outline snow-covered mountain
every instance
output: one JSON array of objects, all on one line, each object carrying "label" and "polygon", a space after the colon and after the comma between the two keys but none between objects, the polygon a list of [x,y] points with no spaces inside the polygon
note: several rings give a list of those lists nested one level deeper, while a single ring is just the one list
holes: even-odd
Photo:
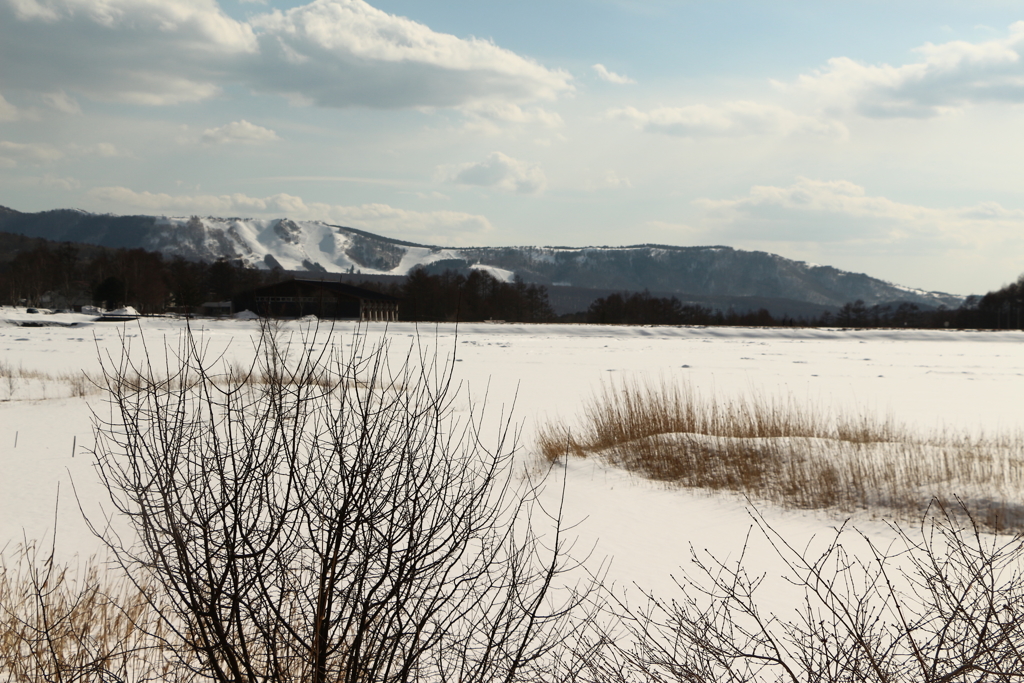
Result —
[{"label": "snow-covered mountain", "polygon": [[834,307],[859,299],[869,304],[904,301],[932,307],[960,305],[963,297],[908,288],[856,273],[791,260],[774,254],[739,250],[724,246],[694,247],[643,245],[620,247],[480,247],[455,249],[404,242],[351,228],[314,221],[295,221],[290,219],[192,218],[100,215],[71,210],[60,210],[31,214],[0,208],[0,230],[53,240],[90,243],[111,247],[143,248],[192,260],[236,259],[255,267],[326,273],[359,273],[369,275],[404,275],[419,265],[434,271],[484,269],[504,280],[518,276],[527,282],[590,288],[656,292],[698,296],[773,297]]}]

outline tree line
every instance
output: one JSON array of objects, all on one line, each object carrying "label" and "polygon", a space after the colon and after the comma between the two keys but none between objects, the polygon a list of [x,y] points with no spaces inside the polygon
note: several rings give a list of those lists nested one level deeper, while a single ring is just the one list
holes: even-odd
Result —
[{"label": "tree line", "polygon": [[1024,329],[1024,274],[1016,282],[982,296],[969,296],[960,307],[953,309],[943,306],[931,309],[907,302],[868,305],[862,299],[846,303],[835,312],[826,311],[815,317],[774,316],[765,307],[754,311],[724,311],[694,304],[685,304],[675,297],[655,297],[648,292],[616,293],[595,300],[585,312],[560,316],[562,321],[594,324],[756,326],[781,327],[785,326],[878,328],[888,327],[979,329]]},{"label": "tree line", "polygon": [[695,304],[685,304],[675,297],[656,297],[645,291],[630,293],[614,293],[594,301],[585,312],[563,316],[563,320],[570,322],[581,322],[590,324],[663,325],[741,325],[758,326],[791,325],[797,323],[787,316],[776,319],[764,308],[749,312],[723,311]]},{"label": "tree line", "polygon": [[0,247],[16,250],[12,257],[0,263],[0,301],[6,304],[69,309],[87,303],[109,308],[131,305],[144,314],[172,311],[196,311],[204,302],[229,300],[239,291],[278,281],[284,277],[283,271],[247,268],[239,261],[220,260],[213,263],[190,261],[178,256],[165,258],[162,254],[141,249],[112,249],[72,243],[56,243],[43,240],[12,239],[20,236],[3,235]]},{"label": "tree line", "polygon": [[[198,310],[204,302],[232,300],[239,293],[288,278],[282,269],[267,270],[247,267],[239,260],[222,259],[212,263],[190,261],[178,256],[166,258],[162,254],[141,249],[114,249],[68,243],[57,243],[14,235],[1,235],[0,250],[14,255],[0,262],[0,304],[67,309],[87,303],[109,308],[130,305],[145,314],[172,312],[188,313]],[[430,273],[418,267],[401,284],[359,283],[363,287],[400,298],[400,319],[414,321],[480,321],[492,319],[514,322],[549,322],[556,319],[545,287],[520,281],[504,282],[484,271]]]},{"label": "tree line", "polygon": [[[386,284],[361,281],[359,286],[400,298],[400,319],[411,321],[459,321],[558,322],[600,324],[882,327],[1024,329],[1024,274],[1015,282],[981,296],[971,296],[958,308],[927,309],[909,302],[869,305],[860,300],[844,304],[839,310],[811,318],[772,315],[766,308],[750,311],[723,310],[683,302],[675,297],[657,297],[646,291],[615,293],[597,299],[584,311],[557,316],[552,307],[546,286],[521,281],[503,282],[484,270],[432,272],[417,267],[401,282]],[[86,302],[108,308],[130,305],[145,314],[172,312],[186,313],[198,310],[205,301],[229,301],[241,292],[288,278],[280,268],[268,270],[247,267],[239,260],[222,259],[212,263],[191,261],[141,249],[113,249],[83,244],[61,243],[0,232],[0,304],[68,309]]]},{"label": "tree line", "polygon": [[467,275],[450,269],[436,275],[418,267],[413,269],[401,284],[382,285],[363,281],[359,286],[400,298],[399,319],[409,321],[458,321],[473,322],[491,320],[514,322],[554,322],[556,317],[549,301],[547,289],[542,285],[528,284],[517,278],[511,282],[504,282],[483,270],[472,270]]}]

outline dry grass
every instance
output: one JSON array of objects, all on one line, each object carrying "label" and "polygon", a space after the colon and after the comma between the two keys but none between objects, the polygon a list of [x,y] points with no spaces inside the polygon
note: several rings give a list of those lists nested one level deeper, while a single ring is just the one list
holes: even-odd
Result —
[{"label": "dry grass", "polygon": [[87,562],[84,567],[60,566],[54,562],[52,552],[47,556],[34,544],[26,544],[8,556],[0,556],[0,681],[73,681],[85,683],[115,681],[127,683],[155,680],[174,680],[173,654],[165,629],[141,588],[126,580],[119,580],[95,561]]},{"label": "dry grass", "polygon": [[948,432],[925,439],[893,420],[823,413],[799,406],[791,399],[706,400],[686,387],[665,384],[650,386],[633,382],[607,388],[587,404],[579,428],[548,424],[539,437],[539,450],[549,462],[568,454],[578,457],[600,456],[613,464],[650,479],[689,488],[733,492],[790,507],[919,514],[933,498],[950,502],[958,495],[980,522],[993,529],[1024,529],[1024,434],[978,437]]},{"label": "dry grass", "polygon": [[[135,370],[118,377],[121,391],[128,393],[137,392],[159,388],[177,390],[193,388],[202,381],[209,381],[227,391],[236,390],[240,388],[272,385],[285,387],[317,385],[325,389],[333,389],[326,380],[298,376],[287,368],[257,369],[236,363],[230,362],[223,365],[222,371],[212,374],[203,380],[195,374],[158,375],[147,370]],[[79,398],[105,393],[108,387],[99,384],[97,378],[84,371],[64,371],[53,373],[0,361],[0,401],[23,400],[72,397]]]},{"label": "dry grass", "polygon": [[56,397],[83,397],[100,392],[100,388],[93,377],[83,371],[64,371],[54,374],[42,370],[26,368],[22,364],[16,365],[9,362],[0,361],[0,400],[6,401],[20,399]]},{"label": "dry grass", "polygon": [[[228,393],[251,389],[274,387],[285,390],[317,388],[328,392],[346,390],[365,386],[364,381],[341,380],[325,374],[310,374],[294,368],[281,367],[267,368],[246,366],[235,362],[225,362],[217,371],[202,375],[190,370],[171,375],[157,374],[148,368],[134,369],[114,378],[114,384],[103,389],[112,391],[118,396],[152,391],[171,392],[191,391],[202,385]],[[398,391],[403,387],[395,384],[392,389]],[[93,382],[87,375],[83,375],[89,383]]]}]

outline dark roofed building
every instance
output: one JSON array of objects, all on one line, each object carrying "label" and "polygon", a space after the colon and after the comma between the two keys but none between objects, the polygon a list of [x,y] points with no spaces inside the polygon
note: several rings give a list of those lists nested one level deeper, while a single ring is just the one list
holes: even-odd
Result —
[{"label": "dark roofed building", "polygon": [[235,311],[249,310],[263,317],[299,317],[311,315],[327,319],[356,319],[366,321],[394,321],[398,319],[399,299],[374,291],[339,282],[305,279],[293,279],[242,292],[234,298]]}]

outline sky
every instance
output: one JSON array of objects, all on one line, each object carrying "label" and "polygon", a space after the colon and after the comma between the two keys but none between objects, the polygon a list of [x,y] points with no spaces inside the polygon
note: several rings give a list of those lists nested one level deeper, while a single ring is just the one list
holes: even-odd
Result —
[{"label": "sky", "polygon": [[313,0],[0,0],[0,204],[22,211],[73,208],[104,213],[323,220],[413,242],[446,246],[525,245],[727,245],[860,272],[908,286],[957,294],[986,293],[1018,278],[1024,268],[1024,0],[843,1],[619,0]]}]

